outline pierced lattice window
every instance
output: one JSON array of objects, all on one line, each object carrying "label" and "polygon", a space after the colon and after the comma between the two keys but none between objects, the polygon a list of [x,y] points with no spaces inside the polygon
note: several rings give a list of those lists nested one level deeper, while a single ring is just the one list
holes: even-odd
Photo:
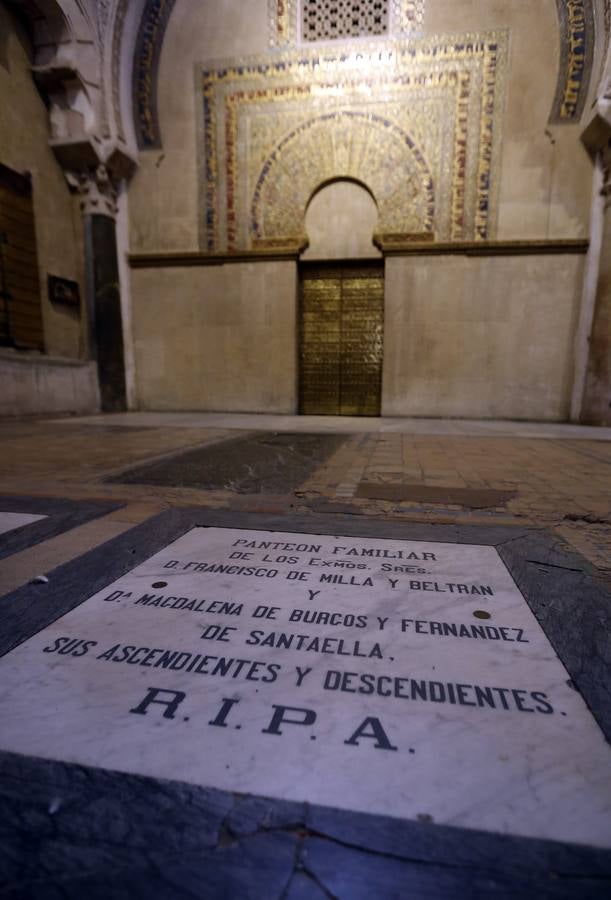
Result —
[{"label": "pierced lattice window", "polygon": [[360,37],[386,35],[389,30],[389,0],[301,0],[301,29],[303,41],[310,42]]}]

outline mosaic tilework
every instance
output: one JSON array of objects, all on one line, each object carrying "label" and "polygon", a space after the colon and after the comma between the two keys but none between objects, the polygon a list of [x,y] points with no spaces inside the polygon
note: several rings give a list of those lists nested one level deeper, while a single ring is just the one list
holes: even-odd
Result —
[{"label": "mosaic tilework", "polygon": [[[433,232],[435,203],[432,175],[421,152],[408,133],[386,117],[364,110],[340,109],[319,115],[300,124],[281,141],[264,164],[255,186],[251,210],[251,227],[253,242],[260,245],[276,246],[277,235],[290,235],[288,243],[300,243],[305,233],[296,229],[310,197],[317,186],[331,180],[339,174],[371,185],[377,201],[383,233]],[[228,236],[235,240],[235,233],[230,232]],[[283,202],[277,202],[277,197],[284,198]]]},{"label": "mosaic tilework", "polygon": [[426,0],[391,0],[391,31],[394,36],[406,36],[410,34],[416,33],[421,29],[425,14]]},{"label": "mosaic tilework", "polygon": [[[268,19],[271,47],[288,48],[304,42],[337,39],[350,39],[357,36],[389,34],[394,37],[404,37],[418,32],[423,24],[426,0],[341,0],[268,0]],[[330,7],[336,8],[340,21],[334,26],[330,26]],[[352,7],[359,7],[356,17],[352,15],[352,22],[343,19]],[[373,20],[381,14],[383,22],[377,23]],[[308,26],[310,22],[314,27],[311,32]],[[359,20],[355,25],[354,18]]]},{"label": "mosaic tilework", "polygon": [[351,178],[366,185],[376,200],[379,216],[377,232],[387,240],[404,240],[415,234],[446,240],[485,240],[494,236],[500,135],[507,39],[505,31],[484,34],[438,37],[406,43],[357,45],[311,50],[220,63],[202,73],[202,121],[199,139],[201,204],[201,247],[206,250],[295,247],[305,242],[305,211],[310,197],[321,184],[337,178]]},{"label": "mosaic tilework", "polygon": [[556,0],[560,29],[560,62],[557,86],[549,122],[553,124],[573,124],[580,121],[588,93],[593,61],[595,34],[592,0]]},{"label": "mosaic tilework", "polygon": [[141,19],[135,48],[132,78],[132,90],[135,130],[139,149],[153,149],[161,147],[161,140],[157,110],[157,72],[164,34],[175,0],[146,0]]}]

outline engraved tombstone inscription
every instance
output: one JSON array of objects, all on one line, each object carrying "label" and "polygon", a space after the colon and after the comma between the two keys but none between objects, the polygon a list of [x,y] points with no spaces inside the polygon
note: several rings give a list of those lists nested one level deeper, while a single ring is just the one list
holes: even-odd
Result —
[{"label": "engraved tombstone inscription", "polygon": [[196,783],[216,788],[497,832],[611,847],[611,750],[494,547],[197,526],[0,659],[0,748],[9,751]]}]

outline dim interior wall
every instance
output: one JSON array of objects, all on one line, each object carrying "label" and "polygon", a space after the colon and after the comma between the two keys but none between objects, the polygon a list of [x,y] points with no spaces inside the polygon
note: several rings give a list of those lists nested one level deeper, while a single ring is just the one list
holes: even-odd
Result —
[{"label": "dim interior wall", "polygon": [[[559,32],[555,0],[509,2],[498,0],[427,0],[422,35],[427,36],[504,29],[509,30],[509,59],[505,106],[497,111],[495,127],[502,130],[502,151],[492,178],[499,192],[498,239],[578,238],[587,234],[592,165],[580,140],[580,125],[548,126],[548,121],[556,88],[559,54]],[[269,52],[268,0],[248,0],[248,16],[244,11],[244,0],[225,0],[196,4],[188,0],[176,0],[163,42],[158,75],[158,107],[163,149],[141,152],[138,170],[130,186],[130,248],[133,253],[197,249],[199,208],[196,127],[201,101],[201,89],[193,73],[208,61]]]},{"label": "dim interior wall", "polygon": [[382,415],[434,416],[561,421],[568,419],[572,372],[572,345],[582,284],[583,256],[574,255],[550,255],[475,257],[457,256],[409,256],[386,259],[385,275],[385,332]]},{"label": "dim interior wall", "polygon": [[9,350],[0,350],[0,416],[27,415],[44,415],[64,413],[94,413],[98,411],[100,402],[96,367],[95,362],[53,358],[35,353],[19,353]]},{"label": "dim interior wall", "polygon": [[[32,61],[27,39],[16,19],[0,3],[0,162],[20,173],[31,172],[45,345],[47,355],[76,359],[85,357],[83,239],[81,217],[77,202],[70,193],[62,171],[49,146],[48,112],[33,82],[31,70]],[[69,309],[52,305],[47,296],[47,274],[69,279],[79,283],[81,302],[81,316]]]},{"label": "dim interior wall", "polygon": [[[554,419],[567,419],[572,367],[572,338],[581,288],[582,259],[575,256],[472,258],[438,257],[387,259],[387,330],[383,413],[397,415],[444,415]],[[510,2],[502,0],[427,0],[423,36],[508,29],[509,55],[504,107],[498,110],[494,126],[502,130],[501,152],[492,176],[499,200],[496,239],[504,240],[574,239],[587,235],[593,166],[580,140],[581,125],[548,125],[558,75],[559,43],[556,0]],[[292,411],[295,407],[293,394],[268,389],[270,381],[254,349],[239,337],[249,331],[246,320],[233,332],[210,322],[216,317],[244,314],[251,297],[251,280],[227,274],[235,267],[183,270],[134,270],[132,277],[138,403],[146,408],[249,409]],[[243,0],[196,4],[188,0],[176,0],[164,39],[158,77],[158,107],[163,149],[140,152],[138,169],[129,187],[130,249],[132,253],[197,250],[200,215],[196,132],[201,100],[199,82],[193,77],[206,61],[268,52],[267,0],[249,0],[247,16]],[[280,354],[295,353],[295,341],[280,318],[269,324],[269,340],[284,346]],[[329,257],[350,239],[326,229]],[[236,368],[255,374],[248,385],[236,385]],[[147,357],[150,347],[160,348],[163,367]],[[221,298],[220,284],[230,286],[231,301]],[[211,347],[212,358],[203,361],[198,354]],[[215,340],[221,334],[225,353],[221,353]]]},{"label": "dim interior wall", "polygon": [[296,332],[297,268],[295,262],[274,262],[270,261],[181,268],[138,269],[132,270],[132,302],[137,401],[141,409],[263,412],[290,414],[296,412]]},{"label": "dim interior wall", "polygon": [[206,60],[264,53],[268,51],[268,0],[248,0],[246,13],[244,0],[216,0],[212,3],[195,3],[190,0],[176,0],[165,34],[158,73],[157,100],[163,149],[140,152],[138,169],[130,184],[129,195],[130,223],[130,248],[132,252],[194,249],[198,247],[199,202],[196,140],[197,104],[201,102],[201,90],[196,90],[195,68]]},{"label": "dim interior wall", "polygon": [[509,28],[509,61],[504,112],[497,119],[497,128],[502,124],[503,140],[498,178],[499,196],[499,216],[496,238],[504,240],[579,238],[587,234],[592,173],[592,164],[580,140],[581,128],[580,124],[556,126],[548,124],[557,82],[560,44],[556,0],[450,0],[427,0],[424,26],[427,33],[447,33],[470,30],[479,32],[500,28]]}]

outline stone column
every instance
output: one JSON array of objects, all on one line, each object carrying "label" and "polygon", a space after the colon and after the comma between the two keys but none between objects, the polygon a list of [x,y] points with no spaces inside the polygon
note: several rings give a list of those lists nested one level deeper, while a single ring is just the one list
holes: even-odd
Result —
[{"label": "stone column", "polygon": [[102,408],[103,412],[117,412],[127,410],[127,401],[123,331],[115,223],[116,209],[116,191],[106,166],[100,164],[93,170],[78,174],[75,178],[76,187],[81,196],[81,209],[84,219],[85,255],[89,341],[89,350],[97,362]]},{"label": "stone column", "polygon": [[596,101],[581,137],[594,162],[594,174],[590,226],[590,247],[587,258],[582,301],[575,343],[575,374],[571,407],[571,421],[591,425],[611,426],[611,55],[607,67],[606,86]]},{"label": "stone column", "polygon": [[583,424],[611,426],[611,138],[607,138],[605,146],[599,151],[603,177],[603,184],[601,192],[602,214],[602,238],[596,294],[589,340],[588,360],[580,419]]}]

